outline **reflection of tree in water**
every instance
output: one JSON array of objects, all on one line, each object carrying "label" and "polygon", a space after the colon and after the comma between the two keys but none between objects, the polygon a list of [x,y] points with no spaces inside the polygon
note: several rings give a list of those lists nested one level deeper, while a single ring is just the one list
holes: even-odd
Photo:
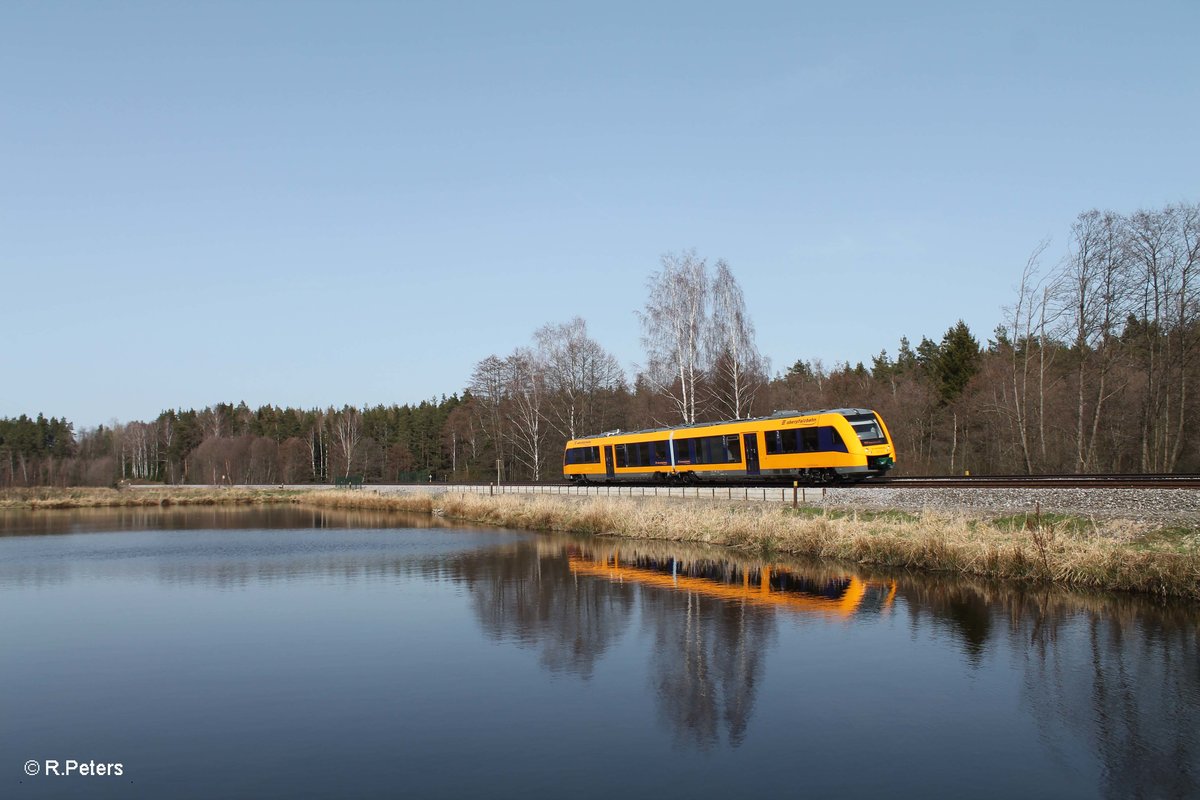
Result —
[{"label": "reflection of tree in water", "polygon": [[[654,634],[656,645],[651,667],[660,713],[681,738],[706,748],[718,742],[722,725],[734,747],[744,739],[768,648],[775,636],[774,611],[751,603],[734,603],[697,594],[571,572],[571,556],[579,557],[579,548],[536,548],[524,545],[456,555],[443,566],[448,577],[466,584],[476,613],[486,634],[541,650],[541,664],[553,672],[568,672],[589,679],[598,660],[629,626],[636,591],[642,603],[644,622]],[[716,580],[741,586],[742,570],[725,562],[704,562],[708,568],[724,570]],[[658,571],[674,560],[638,559],[636,565]]]},{"label": "reflection of tree in water", "polygon": [[917,624],[923,614],[931,614],[935,625],[948,629],[960,642],[971,666],[978,667],[992,633],[992,619],[994,612],[982,595],[968,584],[941,576],[933,575],[916,580],[904,581],[898,595],[905,599],[913,625]]},{"label": "reflection of tree in water", "polygon": [[725,726],[730,744],[735,747],[743,741],[754,706],[758,685],[764,673],[767,648],[773,643],[776,632],[775,612],[767,608],[706,597],[692,592],[676,592],[666,589],[645,587],[640,591],[644,623],[655,639],[651,679],[659,704],[660,715],[675,730],[677,738],[705,749],[719,743],[721,725]]},{"label": "reflection of tree in water", "polygon": [[[1108,797],[1200,797],[1200,641],[1194,607],[1185,604],[1163,608],[1130,595],[1115,598],[1058,592],[1029,592],[1012,585],[979,583],[931,577],[905,580],[897,595],[906,600],[914,621],[927,612],[961,638],[970,663],[977,668],[986,649],[998,647],[994,636],[1007,634],[1009,648],[1024,673],[1022,701],[1036,723],[1050,757],[1068,764],[1073,744],[1085,746],[1103,766],[1102,789]],[[992,621],[999,619],[1006,623],[998,632]]]},{"label": "reflection of tree in water", "polygon": [[553,672],[566,672],[590,679],[598,660],[626,629],[632,612],[633,598],[631,587],[604,581],[578,578],[569,571],[567,555],[561,548],[544,552],[524,544],[516,547],[469,553],[455,558],[446,566],[452,577],[465,583],[469,590],[473,607],[485,632],[494,638],[512,640],[525,647],[541,649],[541,664]]},{"label": "reflection of tree in water", "polygon": [[1027,604],[1031,607],[1022,626],[1011,633],[1025,661],[1024,699],[1036,718],[1044,740],[1053,752],[1065,736],[1082,739],[1104,765],[1104,792],[1108,797],[1200,797],[1200,646],[1195,619],[1185,608],[1172,613],[1124,602],[1112,602],[1107,608],[1078,610],[1051,602]]}]

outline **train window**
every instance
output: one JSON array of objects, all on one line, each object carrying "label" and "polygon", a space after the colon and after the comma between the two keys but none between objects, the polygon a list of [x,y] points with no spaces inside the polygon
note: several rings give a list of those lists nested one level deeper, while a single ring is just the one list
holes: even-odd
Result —
[{"label": "train window", "polygon": [[793,454],[803,452],[811,452],[817,450],[817,428],[805,428],[801,429],[792,428],[765,432],[767,454]]},{"label": "train window", "polygon": [[675,462],[677,465],[682,464],[689,464],[693,463],[692,447],[691,444],[693,440],[689,439],[676,439],[673,443],[675,455]]},{"label": "train window", "polygon": [[[766,452],[772,455],[835,451],[846,452],[847,448],[835,429],[830,426],[795,428],[765,432]],[[740,461],[740,448],[736,443],[729,449],[733,461]]]},{"label": "train window", "polygon": [[850,422],[855,432],[864,445],[870,445],[886,443],[886,439],[879,424],[874,415],[870,414],[861,414],[857,415],[849,415],[845,418]]},{"label": "train window", "polygon": [[739,435],[735,434],[731,434],[724,437],[725,463],[735,463],[741,461],[741,439]]},{"label": "train window", "polygon": [[600,463],[600,454],[598,445],[590,447],[580,447],[568,448],[565,452],[565,458],[564,463],[568,465],[581,464],[596,464]]},{"label": "train window", "polygon": [[695,463],[701,464],[715,464],[736,463],[741,461],[741,446],[740,437],[736,434],[721,436],[700,437],[693,440],[695,444]]},{"label": "train window", "polygon": [[838,431],[831,426],[823,426],[819,429],[820,433],[820,438],[821,450],[831,452],[847,452],[847,448]]},{"label": "train window", "polygon": [[616,467],[644,467],[658,465],[669,464],[670,460],[667,441],[663,440],[655,442],[630,443],[617,445],[615,449]]}]

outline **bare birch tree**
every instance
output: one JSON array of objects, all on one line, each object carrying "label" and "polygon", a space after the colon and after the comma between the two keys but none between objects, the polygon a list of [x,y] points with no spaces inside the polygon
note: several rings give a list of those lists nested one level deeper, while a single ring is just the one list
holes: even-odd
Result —
[{"label": "bare birch tree", "polygon": [[123,473],[123,477],[141,480],[151,478],[157,457],[157,438],[155,430],[149,423],[132,422],[125,425],[122,440],[122,463],[127,466]]},{"label": "bare birch tree", "polygon": [[705,343],[708,366],[710,395],[722,415],[738,419],[749,416],[755,397],[767,379],[768,368],[756,345],[754,326],[747,312],[741,288],[726,262],[719,259],[711,288],[712,312]]},{"label": "bare birch tree", "polygon": [[1117,214],[1093,210],[1080,215],[1072,226],[1072,251],[1064,265],[1062,280],[1070,310],[1071,336],[1078,360],[1075,420],[1075,471],[1082,473],[1092,468],[1105,404],[1115,391],[1108,383],[1117,352],[1113,344],[1125,313],[1126,265],[1123,249],[1123,221]]},{"label": "bare birch tree", "polygon": [[1130,218],[1129,244],[1139,289],[1141,355],[1146,385],[1142,414],[1142,468],[1147,471],[1164,472],[1173,470],[1183,452],[1188,397],[1189,371],[1198,343],[1197,323],[1200,318],[1200,246],[1197,242],[1200,211],[1196,206],[1178,205],[1158,211],[1139,211]]},{"label": "bare birch tree", "polygon": [[328,480],[328,447],[325,434],[326,428],[325,412],[319,410],[314,413],[311,427],[307,432],[306,441],[310,462],[311,475],[314,479],[324,482]]},{"label": "bare birch tree", "polygon": [[[1035,249],[1027,261],[1021,277],[1016,303],[1008,309],[1008,320],[1012,333],[1009,372],[1012,393],[1013,421],[1025,471],[1028,475],[1034,472],[1031,442],[1032,415],[1030,392],[1037,391],[1037,419],[1043,433],[1039,436],[1043,451],[1045,446],[1044,427],[1045,378],[1047,366],[1047,346],[1046,337],[1047,309],[1055,284],[1040,274],[1040,258],[1049,245],[1049,240],[1043,240]],[[1031,387],[1031,374],[1035,369],[1033,361],[1037,357],[1035,387]]]},{"label": "bare birch tree", "polygon": [[505,390],[506,400],[506,416],[510,424],[512,451],[516,460],[527,468],[534,482],[540,480],[546,433],[543,415],[543,402],[545,395],[545,385],[543,367],[536,354],[527,347],[516,351],[504,362],[506,374]]},{"label": "bare birch tree", "polygon": [[1175,441],[1167,467],[1174,472],[1184,451],[1187,438],[1185,430],[1190,398],[1189,387],[1196,374],[1189,375],[1189,369],[1194,370],[1200,348],[1200,204],[1178,205],[1173,210],[1176,232],[1176,245],[1179,255],[1179,275],[1176,328],[1180,335],[1178,393],[1178,420],[1175,432]]},{"label": "bare birch tree", "polygon": [[160,477],[165,479],[168,483],[175,483],[174,466],[169,456],[176,433],[175,415],[163,413],[158,420],[158,439],[161,446],[161,451],[164,455],[163,461],[164,465],[163,470],[164,474]]},{"label": "bare birch tree", "polygon": [[579,316],[566,323],[545,325],[534,334],[538,350],[537,356],[543,367],[548,421],[569,440],[597,430],[597,401],[602,393],[617,391],[625,386],[624,372],[616,359],[588,335],[586,321]]},{"label": "bare birch tree", "polygon": [[497,462],[503,465],[505,449],[505,434],[506,424],[503,409],[507,388],[506,384],[507,368],[504,361],[495,355],[491,355],[476,364],[468,387],[474,399],[473,408],[485,439],[493,445]]},{"label": "bare birch tree", "polygon": [[643,311],[637,313],[643,329],[642,342],[646,352],[645,376],[654,390],[669,398],[684,424],[694,423],[697,418],[697,390],[703,376],[703,346],[707,317],[707,297],[709,285],[707,263],[691,249],[680,254],[668,253],[661,258],[661,269],[650,276],[647,285],[649,295]]},{"label": "bare birch tree", "polygon": [[[338,449],[345,461],[344,477],[349,477],[354,454],[362,438],[361,418],[359,412],[353,407],[345,406],[340,413],[335,416],[334,429],[334,434]],[[334,413],[330,408],[331,417]]]}]

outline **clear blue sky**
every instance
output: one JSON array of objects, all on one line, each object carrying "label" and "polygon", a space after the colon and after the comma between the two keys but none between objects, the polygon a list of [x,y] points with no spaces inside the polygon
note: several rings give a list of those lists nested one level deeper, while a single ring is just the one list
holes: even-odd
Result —
[{"label": "clear blue sky", "polygon": [[642,359],[635,312],[662,253],[690,248],[729,261],[742,284],[763,350],[779,371],[798,359],[863,361],[904,336],[937,338],[961,316],[982,340],[996,327],[1028,254],[1043,237],[1054,237],[1047,261],[1062,256],[1071,219],[1092,206],[1123,211],[1200,199],[1200,2],[796,3],[18,2],[0,4],[0,271],[5,344],[0,350],[0,416],[42,412],[89,426],[223,401],[304,406],[409,402],[462,390],[476,361],[526,344],[535,328],[582,314],[596,337],[628,367]]}]

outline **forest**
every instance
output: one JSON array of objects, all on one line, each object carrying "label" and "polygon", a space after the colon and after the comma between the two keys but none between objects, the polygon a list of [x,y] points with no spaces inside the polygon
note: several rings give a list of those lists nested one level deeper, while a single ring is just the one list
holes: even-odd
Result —
[{"label": "forest", "polygon": [[1034,247],[1024,268],[1014,271],[1015,293],[1003,307],[1003,323],[983,339],[961,321],[935,336],[884,344],[869,363],[827,365],[808,353],[774,373],[761,355],[742,292],[730,265],[689,251],[667,254],[647,282],[647,299],[641,313],[644,363],[630,376],[578,318],[544,324],[524,346],[480,360],[457,392],[411,405],[303,409],[223,403],[205,409],[167,409],[154,419],[76,430],[70,421],[42,415],[0,419],[0,486],[71,485],[109,486],[127,482],[262,484],[324,483],[359,474],[369,482],[558,480],[563,446],[568,438],[604,432],[765,415],[779,409],[875,408],[890,426],[898,454],[897,474],[1200,473],[1200,451],[1194,440],[1200,407],[1200,204],[1178,204],[1129,214],[1094,210],[1081,213],[1072,224],[1068,252],[1054,264],[1043,264],[1048,242]]}]

